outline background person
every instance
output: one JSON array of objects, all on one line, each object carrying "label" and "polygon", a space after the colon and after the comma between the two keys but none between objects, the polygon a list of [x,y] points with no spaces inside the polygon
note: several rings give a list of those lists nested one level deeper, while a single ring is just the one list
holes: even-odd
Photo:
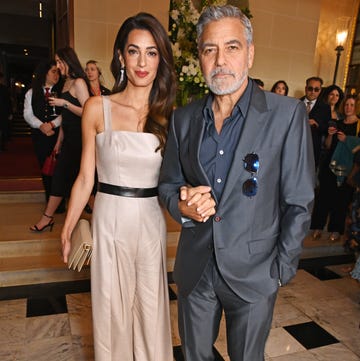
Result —
[{"label": "background person", "polygon": [[331,85],[324,90],[323,95],[324,102],[330,106],[331,110],[331,122],[329,122],[328,133],[325,139],[323,153],[321,157],[318,176],[319,180],[319,188],[315,200],[311,224],[310,228],[314,230],[311,236],[315,239],[319,239],[325,226],[328,222],[328,231],[331,232],[329,239],[333,241],[337,240],[340,234],[344,233],[345,214],[341,214],[342,207],[340,205],[343,201],[343,192],[341,188],[337,186],[337,181],[336,176],[329,167],[330,163],[332,157],[338,141],[337,133],[341,131],[348,131],[343,122],[343,116],[340,112],[339,108],[344,97],[343,91],[336,85]]},{"label": "background person", "polygon": [[97,61],[93,60],[89,60],[86,64],[85,72],[90,85],[90,94],[91,96],[98,95],[108,95],[111,93],[109,89],[102,85],[101,81],[102,73],[100,68],[98,65]]},{"label": "background person", "polygon": [[281,95],[283,95],[287,96],[288,94],[289,88],[287,84],[284,80],[280,80],[276,82],[272,85],[271,92]]},{"label": "background person", "polygon": [[227,350],[231,361],[263,361],[265,343],[270,329],[274,305],[279,285],[288,283],[295,275],[302,248],[302,241],[308,231],[314,186],[314,162],[307,116],[303,103],[291,97],[282,97],[262,90],[247,76],[255,57],[251,22],[238,8],[229,5],[207,7],[200,17],[197,26],[199,58],[202,71],[210,93],[207,97],[175,110],[170,126],[169,135],[160,176],[159,190],[161,199],[175,220],[182,224],[173,276],[178,289],[179,328],[184,356],[187,361],[214,360],[213,345],[217,338],[223,310],[225,315],[227,334]]},{"label": "background person", "polygon": [[149,14],[139,13],[122,24],[115,41],[111,69],[115,79],[113,94],[108,97],[92,97],[86,104],[83,119],[83,134],[84,144],[80,172],[72,191],[69,208],[62,233],[63,256],[66,263],[71,246],[70,241],[71,233],[93,188],[95,165],[98,171],[99,187],[96,195],[92,221],[94,246],[91,264],[91,286],[95,355],[96,361],[114,360],[169,361],[173,359],[171,335],[166,264],[166,226],[164,216],[157,197],[157,187],[163,149],[165,144],[169,119],[175,97],[176,85],[171,46],[167,33],[156,18]]},{"label": "background person", "polygon": [[[40,62],[34,71],[31,89],[26,92],[24,102],[24,110],[23,114],[25,121],[31,126],[31,135],[34,147],[35,153],[39,163],[40,169],[42,169],[46,158],[53,152],[58,136],[62,118],[60,114],[62,108],[56,108],[57,115],[53,115],[53,109],[49,104],[48,98],[50,97],[50,93],[54,91],[61,94],[62,82],[58,82],[61,76],[54,60]],[[47,202],[50,196],[52,177],[47,175],[42,174],[42,178]],[[58,208],[59,213],[65,211],[63,202]]]},{"label": "background person", "polygon": [[57,51],[55,55],[55,60],[58,68],[61,74],[65,79],[63,88],[59,98],[49,97],[49,104],[52,106],[62,107],[62,122],[57,141],[54,149],[59,154],[57,163],[53,177],[51,188],[51,194],[45,210],[37,223],[30,228],[31,231],[40,232],[48,228],[51,230],[54,224],[54,213],[64,197],[69,198],[71,189],[79,171],[82,146],[81,129],[81,118],[85,102],[89,97],[88,87],[86,81],[86,76],[78,58],[73,49],[68,46]]},{"label": "background person", "polygon": [[305,96],[301,98],[305,105],[307,110],[309,120],[308,121],[311,128],[311,132],[312,136],[315,164],[316,170],[318,167],[322,148],[324,139],[328,133],[328,123],[331,118],[331,110],[329,105],[324,103],[319,97],[322,89],[323,81],[320,77],[311,77],[306,80],[305,92]]}]

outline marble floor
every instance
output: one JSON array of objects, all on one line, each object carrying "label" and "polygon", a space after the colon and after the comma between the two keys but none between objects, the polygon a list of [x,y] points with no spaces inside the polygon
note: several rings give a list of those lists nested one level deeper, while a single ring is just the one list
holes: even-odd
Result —
[{"label": "marble floor", "polygon": [[[299,264],[308,268],[299,270],[294,280],[288,285],[280,289],[276,304],[271,332],[267,342],[265,360],[270,361],[351,361],[360,360],[360,283],[352,279],[346,269],[352,264],[339,264],[339,256],[334,256],[334,265],[322,266],[316,258],[309,258]],[[92,334],[90,285],[88,280],[79,281],[0,288],[0,361],[23,361],[89,361],[94,359],[93,353]],[[172,281],[171,270],[168,275],[172,325],[172,333],[175,361],[183,360],[177,328],[177,313],[176,288]],[[220,335],[215,345],[216,360],[229,360],[226,349],[224,324],[222,324]]]}]

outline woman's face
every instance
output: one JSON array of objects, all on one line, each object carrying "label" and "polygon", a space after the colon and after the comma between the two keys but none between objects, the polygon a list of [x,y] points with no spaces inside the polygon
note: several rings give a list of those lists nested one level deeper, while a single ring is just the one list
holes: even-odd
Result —
[{"label": "woman's face", "polygon": [[276,87],[275,88],[274,92],[277,94],[282,95],[286,95],[286,88],[284,83],[278,83]]},{"label": "woman's face", "polygon": [[328,95],[328,104],[330,105],[334,105],[332,106],[336,105],[339,100],[340,95],[338,91],[338,90],[335,89],[331,91]]},{"label": "woman's face", "polygon": [[344,105],[344,112],[346,116],[351,116],[356,114],[356,106],[355,99],[351,98],[347,99]]},{"label": "woman's face", "polygon": [[91,81],[98,80],[100,75],[99,72],[98,68],[97,68],[96,64],[92,63],[88,63],[86,66],[85,70],[88,80]]},{"label": "woman's face", "polygon": [[60,72],[62,76],[68,76],[69,67],[68,66],[66,63],[66,62],[59,58],[59,57],[56,53],[55,58],[55,60],[57,65],[56,65]]},{"label": "woman's face", "polygon": [[49,70],[46,75],[46,81],[45,79],[46,85],[51,86],[55,85],[59,80],[59,71],[57,67],[57,66],[53,65]]},{"label": "woman's face", "polygon": [[157,72],[160,60],[160,54],[154,39],[150,32],[146,30],[134,29],[129,34],[127,42],[124,49],[124,57],[122,62],[122,57],[120,54],[120,60],[123,66],[125,62],[126,73],[128,80],[128,85],[131,84],[137,87],[151,87],[157,74]]}]

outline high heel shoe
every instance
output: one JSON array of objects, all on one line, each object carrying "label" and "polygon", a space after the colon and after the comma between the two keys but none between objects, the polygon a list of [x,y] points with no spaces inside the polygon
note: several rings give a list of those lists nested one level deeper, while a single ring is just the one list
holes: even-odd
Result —
[{"label": "high heel shoe", "polygon": [[31,231],[36,232],[42,232],[47,228],[49,227],[49,231],[51,232],[55,223],[53,220],[55,218],[52,216],[48,216],[47,214],[43,213],[43,217],[44,216],[50,219],[48,223],[44,226],[40,228],[38,228],[36,224],[31,227],[30,228]]}]

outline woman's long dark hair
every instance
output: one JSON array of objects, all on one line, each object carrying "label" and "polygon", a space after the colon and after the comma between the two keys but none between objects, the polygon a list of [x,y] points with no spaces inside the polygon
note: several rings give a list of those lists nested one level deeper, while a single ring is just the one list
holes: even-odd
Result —
[{"label": "woman's long dark hair", "polygon": [[172,51],[170,42],[167,33],[159,21],[153,15],[143,12],[125,20],[120,28],[115,41],[113,51],[113,58],[111,64],[111,71],[115,79],[115,83],[112,91],[115,93],[123,91],[127,85],[127,81],[126,70],[124,73],[124,79],[120,83],[120,74],[121,64],[119,58],[120,53],[124,58],[124,51],[130,31],[136,29],[149,31],[155,41],[160,57],[157,73],[149,97],[149,111],[144,128],[145,132],[152,133],[158,137],[160,144],[158,149],[163,153],[167,135],[168,122],[174,103],[176,92],[176,81]]},{"label": "woman's long dark hair", "polygon": [[271,89],[271,92],[275,93],[276,88],[280,83],[284,84],[285,90],[285,94],[287,97],[289,89],[289,88],[287,84],[284,80],[278,80],[280,81],[276,81],[273,85]]},{"label": "woman's long dark hair", "polygon": [[321,99],[327,104],[328,104],[328,97],[330,93],[334,90],[337,90],[339,94],[339,98],[336,104],[335,105],[335,110],[338,111],[339,111],[341,105],[344,98],[344,94],[341,88],[338,86],[334,84],[329,86],[324,89],[321,95]]},{"label": "woman's long dark hair", "polygon": [[72,78],[72,79],[81,78],[87,81],[86,73],[85,72],[79,60],[77,55],[74,50],[70,47],[66,47],[59,49],[56,51],[56,55],[63,61],[67,64],[68,68],[68,76]]},{"label": "woman's long dark hair", "polygon": [[[33,73],[32,80],[32,86],[33,96],[41,95],[43,97],[44,94],[43,87],[45,85],[46,79],[47,74],[52,67],[55,66],[56,68],[56,62],[53,60],[44,60],[39,63],[35,69]],[[59,79],[58,86],[60,81]]]}]

